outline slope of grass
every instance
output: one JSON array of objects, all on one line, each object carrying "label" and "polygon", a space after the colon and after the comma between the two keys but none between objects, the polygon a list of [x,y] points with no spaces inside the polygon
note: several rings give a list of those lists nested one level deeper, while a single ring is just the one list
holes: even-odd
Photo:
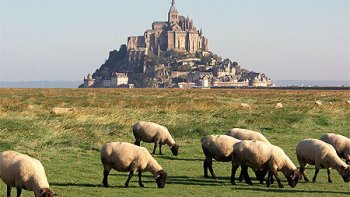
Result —
[{"label": "slope of grass", "polygon": [[[219,177],[216,181],[203,178],[202,160],[203,156],[200,145],[200,138],[210,134],[225,134],[228,129],[238,127],[260,131],[274,144],[283,148],[297,166],[295,147],[298,142],[305,138],[318,138],[326,132],[334,132],[350,137],[350,107],[347,103],[350,98],[350,91],[310,91],[260,90],[190,90],[136,89],[132,90],[114,89],[94,89],[90,90],[70,89],[0,89],[0,151],[12,149],[28,154],[41,160],[45,167],[52,188],[61,196],[114,196],[118,195],[147,196],[157,195],[180,196],[201,196],[205,195],[218,196],[284,195],[291,196],[337,196],[350,194],[350,185],[343,182],[341,178],[335,170],[332,171],[333,184],[328,184],[325,170],[320,171],[318,183],[306,183],[302,182],[292,189],[285,183],[286,188],[282,189],[258,185],[248,186],[242,183],[232,187],[229,182],[230,163],[214,163],[214,169]],[[169,149],[164,148],[165,156],[154,155],[169,175],[168,183],[165,189],[156,189],[155,182],[149,173],[145,173],[143,178],[146,188],[138,188],[137,177],[133,178],[128,189],[122,188],[127,177],[127,173],[114,172],[109,176],[111,188],[106,189],[101,187],[102,167],[100,163],[99,152],[94,150],[109,141],[134,141],[130,126],[140,120],[153,121],[167,126],[181,147],[179,157],[172,157]],[[55,116],[49,112],[54,107],[67,107],[74,108],[75,112]],[[239,106],[242,102],[250,104],[252,109],[243,109]],[[274,109],[276,102],[283,102],[284,109]],[[0,195],[6,192],[5,185],[0,183]],[[324,105],[320,107],[315,106],[315,100],[322,100]],[[311,166],[307,171],[310,177],[314,174]],[[151,151],[153,145],[141,143]],[[24,192],[23,196],[32,196],[31,192]]]}]

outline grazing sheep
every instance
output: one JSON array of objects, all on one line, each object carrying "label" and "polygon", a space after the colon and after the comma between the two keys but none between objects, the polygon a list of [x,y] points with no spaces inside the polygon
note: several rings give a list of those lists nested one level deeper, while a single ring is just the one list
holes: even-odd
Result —
[{"label": "grazing sheep", "polygon": [[56,107],[52,108],[50,112],[55,115],[61,115],[70,113],[74,113],[76,111],[72,108],[65,108]]},{"label": "grazing sheep", "polygon": [[350,105],[350,99],[348,102],[347,100],[347,104]]},{"label": "grazing sheep", "polygon": [[125,184],[126,189],[129,185],[129,181],[137,170],[139,178],[139,187],[145,187],[142,183],[141,178],[142,172],[147,171],[151,172],[156,180],[158,188],[164,188],[166,183],[167,174],[154,158],[151,155],[146,148],[140,147],[129,143],[111,142],[103,145],[101,152],[101,159],[104,169],[103,173],[104,177],[102,182],[105,187],[109,187],[108,180],[108,176],[112,168],[121,172],[130,172],[127,180]]},{"label": "grazing sheep", "polygon": [[[270,144],[270,143],[265,137],[265,136],[258,132],[253,131],[245,129],[235,128],[230,130],[227,133],[227,135],[231,136],[237,139],[244,140],[255,140],[264,142]],[[266,176],[267,172],[261,171],[255,171],[256,177],[259,181],[260,179],[260,183],[263,184],[264,178]],[[240,183],[242,181],[244,177],[244,173],[241,173],[239,179]]]},{"label": "grazing sheep", "polygon": [[323,105],[322,101],[319,101],[319,100],[315,102],[315,105],[319,107],[321,107]]},{"label": "grazing sheep", "polygon": [[344,136],[337,134],[335,134],[329,133],[324,135],[319,139],[327,143],[332,145],[335,149],[339,157],[343,158],[346,160],[346,164],[349,164],[350,162],[350,139]]},{"label": "grazing sheep", "polygon": [[277,103],[275,106],[276,109],[282,109],[284,107],[282,103]]},{"label": "grazing sheep", "polygon": [[30,110],[31,110],[35,108],[33,105],[30,104],[26,107]]},{"label": "grazing sheep", "polygon": [[10,197],[12,187],[17,187],[17,196],[21,196],[22,189],[33,191],[36,197],[51,197],[55,195],[53,191],[49,189],[49,184],[45,173],[44,168],[40,162],[36,159],[30,157],[26,155],[13,151],[5,151],[0,154],[0,177],[7,186],[7,196]]},{"label": "grazing sheep", "polygon": [[252,107],[250,105],[245,103],[241,103],[241,107],[244,109],[250,109]]},{"label": "grazing sheep", "polygon": [[261,135],[261,133],[245,129],[235,128],[228,131],[227,134],[228,135],[240,140],[255,140],[264,142],[270,144],[270,143],[262,133]]},{"label": "grazing sheep", "polygon": [[316,178],[318,173],[321,168],[326,168],[328,175],[328,182],[332,182],[330,175],[330,169],[332,168],[336,169],[343,179],[345,183],[350,181],[350,167],[346,165],[346,163],[341,160],[338,156],[334,147],[327,143],[320,140],[314,139],[307,139],[298,143],[296,150],[297,158],[300,165],[300,172],[302,176],[304,176],[305,181],[309,181],[305,174],[305,168],[308,164],[315,165],[315,174],[313,178],[313,182],[316,182]]},{"label": "grazing sheep", "polygon": [[141,141],[149,143],[153,143],[154,141],[154,148],[152,154],[155,154],[156,149],[158,144],[159,144],[159,153],[161,156],[162,152],[162,145],[167,144],[170,148],[174,156],[177,156],[178,154],[179,147],[175,142],[173,138],[166,127],[157,124],[152,122],[144,122],[143,121],[136,123],[133,127],[133,132],[135,139],[135,143],[133,144],[140,146]]},{"label": "grazing sheep", "polygon": [[226,162],[230,162],[232,159],[232,157],[233,145],[241,140],[237,139],[226,135],[211,135],[209,136],[201,139],[201,145],[206,158],[205,158],[203,166],[204,170],[204,176],[209,179],[208,172],[208,167],[213,179],[214,178],[216,178],[212,166],[212,161],[213,157],[216,161]]},{"label": "grazing sheep", "polygon": [[243,140],[243,141],[236,143],[233,148],[232,161],[232,165],[231,184],[235,185],[235,174],[237,170],[240,165],[244,174],[245,180],[247,184],[251,185],[252,183],[247,173],[248,166],[254,170],[258,170],[269,171],[267,181],[267,186],[270,186],[273,174],[276,179],[280,188],[284,187],[281,181],[278,176],[278,171],[281,171],[288,180],[288,184],[292,187],[296,186],[300,177],[299,171],[290,159],[282,149],[276,146],[259,141],[255,141]]}]

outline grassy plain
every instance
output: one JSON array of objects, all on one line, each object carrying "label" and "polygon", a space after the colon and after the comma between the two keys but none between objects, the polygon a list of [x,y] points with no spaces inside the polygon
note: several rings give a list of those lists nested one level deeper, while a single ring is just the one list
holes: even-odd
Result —
[{"label": "grassy plain", "polygon": [[[285,189],[279,189],[275,184],[271,189],[260,185],[255,181],[253,187],[242,183],[232,187],[229,182],[230,163],[214,163],[214,168],[219,178],[215,180],[203,178],[202,160],[203,156],[200,145],[200,138],[210,134],[225,134],[228,129],[238,127],[261,131],[273,144],[282,147],[298,167],[294,150],[297,142],[305,138],[318,138],[326,132],[335,132],[350,137],[350,107],[347,103],[350,98],[350,91],[242,90],[194,90],[138,89],[129,90],[113,89],[0,89],[0,151],[11,149],[28,154],[41,160],[45,167],[51,187],[61,196],[207,196],[319,196],[338,196],[350,194],[350,184],[345,184],[335,170],[332,171],[333,184],[327,183],[326,170],[321,170],[317,183],[299,183],[296,188],[290,188],[285,181]],[[97,149],[104,143],[111,141],[134,141],[130,126],[140,120],[153,121],[167,126],[177,142],[181,145],[179,157],[173,157],[168,148],[164,148],[165,155],[155,157],[169,175],[168,181],[165,189],[157,189],[155,182],[148,172],[143,179],[146,188],[138,188],[136,175],[132,180],[128,189],[122,187],[127,177],[127,173],[112,172],[109,178],[111,188],[106,189],[101,187],[102,167]],[[54,115],[49,112],[54,107],[73,107],[76,112],[60,115]],[[0,196],[4,196],[6,191],[5,186],[1,181],[0,186]],[[250,104],[252,109],[243,109],[239,106],[242,102]],[[275,109],[275,104],[282,101],[284,109]],[[315,107],[315,100],[323,100],[323,106]],[[311,166],[306,172],[312,177],[314,171]],[[32,192],[24,191],[22,196],[32,196]],[[150,150],[153,145],[141,143]]]}]

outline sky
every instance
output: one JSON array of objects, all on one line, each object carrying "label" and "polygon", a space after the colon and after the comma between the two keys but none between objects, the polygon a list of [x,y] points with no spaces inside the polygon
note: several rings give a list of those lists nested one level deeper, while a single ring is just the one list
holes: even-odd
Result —
[{"label": "sky", "polygon": [[[197,28],[203,28],[203,33],[208,37],[210,50],[224,58],[228,58],[239,63],[242,67],[253,71],[265,73],[274,80],[350,80],[350,0],[218,0],[214,1],[202,0],[176,0],[176,6],[181,15],[192,18]],[[126,44],[128,35],[142,35],[145,30],[150,29],[153,21],[166,21],[171,0],[30,0],[23,1],[0,0],[0,81],[39,81],[43,80],[78,81],[83,79],[88,73],[92,73],[103,64],[111,50],[118,49],[121,44]]]}]

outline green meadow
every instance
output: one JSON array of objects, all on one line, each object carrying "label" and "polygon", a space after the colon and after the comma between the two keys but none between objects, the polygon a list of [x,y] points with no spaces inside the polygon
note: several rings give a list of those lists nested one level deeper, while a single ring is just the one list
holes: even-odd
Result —
[{"label": "green meadow", "polygon": [[[284,176],[280,172],[285,188],[281,189],[275,183],[270,189],[253,179],[253,187],[239,182],[235,187],[230,184],[231,163],[214,162],[213,167],[218,177],[216,180],[203,178],[203,155],[200,144],[200,138],[213,134],[224,134],[230,129],[236,127],[260,131],[274,144],[283,148],[296,165],[295,147],[298,142],[306,138],[319,138],[323,133],[332,132],[350,137],[350,91],[276,90],[185,90],[163,89],[0,89],[0,151],[13,150],[27,154],[40,160],[44,166],[52,189],[60,196],[206,196],[337,196],[350,196],[350,183],[345,183],[336,171],[332,170],[333,183],[327,183],[327,170],[320,170],[317,183],[306,183],[302,181],[294,188],[289,187]],[[123,141],[133,143],[132,125],[141,120],[152,121],[166,126],[180,146],[178,158],[171,155],[170,148],[164,147],[163,155],[153,155],[168,174],[167,186],[163,189],[156,188],[156,182],[148,171],[143,174],[144,188],[138,188],[138,179],[136,174],[131,181],[129,188],[122,188],[129,174],[113,171],[109,177],[110,189],[102,187],[103,170],[98,150],[104,143],[112,141]],[[54,114],[50,112],[53,107],[74,108],[70,113]],[[6,185],[0,181],[0,196],[6,196]],[[312,165],[305,171],[311,179],[315,170]],[[154,144],[140,143],[151,151]],[[241,103],[248,103],[252,108],[246,109],[241,107]],[[22,196],[33,196],[33,192],[23,191]],[[279,101],[285,106],[281,109],[274,108]],[[322,107],[314,105],[317,100],[323,101]],[[15,196],[15,188],[12,195]]]}]

